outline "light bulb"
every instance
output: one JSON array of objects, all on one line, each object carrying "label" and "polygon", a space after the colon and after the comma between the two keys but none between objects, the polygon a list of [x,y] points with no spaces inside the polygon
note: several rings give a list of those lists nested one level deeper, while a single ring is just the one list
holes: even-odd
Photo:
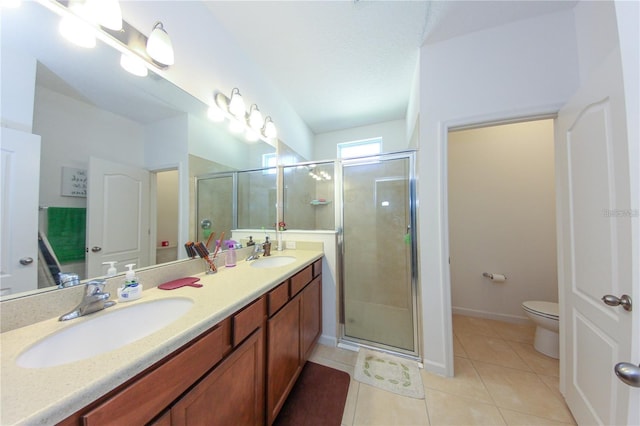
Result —
[{"label": "light bulb", "polygon": [[152,59],[163,65],[174,65],[174,52],[171,40],[170,39],[161,22],[156,22],[151,33],[148,38],[146,46],[147,52]]},{"label": "light bulb", "polygon": [[96,30],[87,22],[75,15],[66,15],[61,20],[59,26],[59,30],[63,37],[72,43],[80,47],[87,48],[94,48],[96,45]]},{"label": "light bulb", "polygon": [[271,118],[272,117],[267,117],[263,128],[262,130],[265,137],[269,139],[275,138],[277,134],[277,130]]},{"label": "light bulb", "polygon": [[142,77],[146,77],[148,74],[148,69],[143,59],[134,54],[126,53],[122,53],[121,56],[120,63],[121,67],[130,73],[136,76]]},{"label": "light bulb", "polygon": [[250,109],[249,117],[248,121],[250,127],[256,131],[260,131],[264,121],[262,114],[258,108],[256,104],[253,104]]},{"label": "light bulb", "polygon": [[229,101],[228,108],[229,112],[240,119],[243,119],[245,115],[245,104],[241,94],[240,95],[239,89],[235,88],[232,91],[231,97]]}]

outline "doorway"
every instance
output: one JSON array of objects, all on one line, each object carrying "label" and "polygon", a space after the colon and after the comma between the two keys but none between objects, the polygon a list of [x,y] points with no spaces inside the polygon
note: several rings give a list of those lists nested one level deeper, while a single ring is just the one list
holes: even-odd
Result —
[{"label": "doorway", "polygon": [[415,201],[414,153],[399,153],[342,161],[341,166],[341,230],[342,271],[341,278],[341,342],[369,346],[414,357],[418,355],[417,299],[416,292]]}]

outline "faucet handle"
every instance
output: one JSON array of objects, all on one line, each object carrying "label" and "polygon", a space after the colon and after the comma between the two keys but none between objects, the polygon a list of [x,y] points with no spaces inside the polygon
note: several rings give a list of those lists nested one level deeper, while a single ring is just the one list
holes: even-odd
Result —
[{"label": "faucet handle", "polygon": [[106,285],[106,280],[102,279],[95,279],[97,280],[92,280],[86,283],[86,296],[91,296],[93,295],[102,293],[104,289],[105,283]]}]

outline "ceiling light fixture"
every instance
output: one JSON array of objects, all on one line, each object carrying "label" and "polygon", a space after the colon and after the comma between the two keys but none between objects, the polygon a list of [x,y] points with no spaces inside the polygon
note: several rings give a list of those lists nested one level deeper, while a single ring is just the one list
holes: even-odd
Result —
[{"label": "ceiling light fixture", "polygon": [[146,51],[151,58],[161,64],[166,65],[174,65],[174,52],[171,40],[164,28],[162,22],[158,21],[154,25],[153,29],[147,40],[146,47]]},{"label": "ceiling light fixture", "polygon": [[121,55],[120,64],[123,69],[136,76],[142,77],[146,77],[148,74],[148,69],[145,61],[140,57],[135,54],[131,53],[122,53]]},{"label": "ceiling light fixture", "polygon": [[92,21],[104,27],[115,31],[119,31],[123,29],[121,8],[118,0],[85,0],[84,4],[93,18]]},{"label": "ceiling light fixture", "polygon": [[231,89],[232,90],[230,99],[228,103],[228,111],[234,116],[242,120],[245,116],[245,104],[241,94],[240,93],[238,88]]},{"label": "ceiling light fixture", "polygon": [[250,127],[257,132],[261,132],[260,131],[264,122],[262,114],[258,108],[257,104],[252,104],[249,111],[248,118],[248,123]]},{"label": "ceiling light fixture", "polygon": [[262,130],[262,134],[268,139],[272,139],[276,137],[277,135],[277,130],[270,116],[268,116],[265,120],[264,126],[263,126]]}]

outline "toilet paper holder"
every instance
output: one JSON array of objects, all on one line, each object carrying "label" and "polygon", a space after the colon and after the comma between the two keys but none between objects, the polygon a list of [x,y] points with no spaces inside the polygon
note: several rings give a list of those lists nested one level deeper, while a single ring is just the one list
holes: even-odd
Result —
[{"label": "toilet paper holder", "polygon": [[[483,272],[482,274],[483,276],[488,278],[492,280],[494,280],[494,274],[486,272]],[[498,276],[504,279],[505,280],[508,278],[504,275],[499,274],[495,274],[497,279]]]}]

